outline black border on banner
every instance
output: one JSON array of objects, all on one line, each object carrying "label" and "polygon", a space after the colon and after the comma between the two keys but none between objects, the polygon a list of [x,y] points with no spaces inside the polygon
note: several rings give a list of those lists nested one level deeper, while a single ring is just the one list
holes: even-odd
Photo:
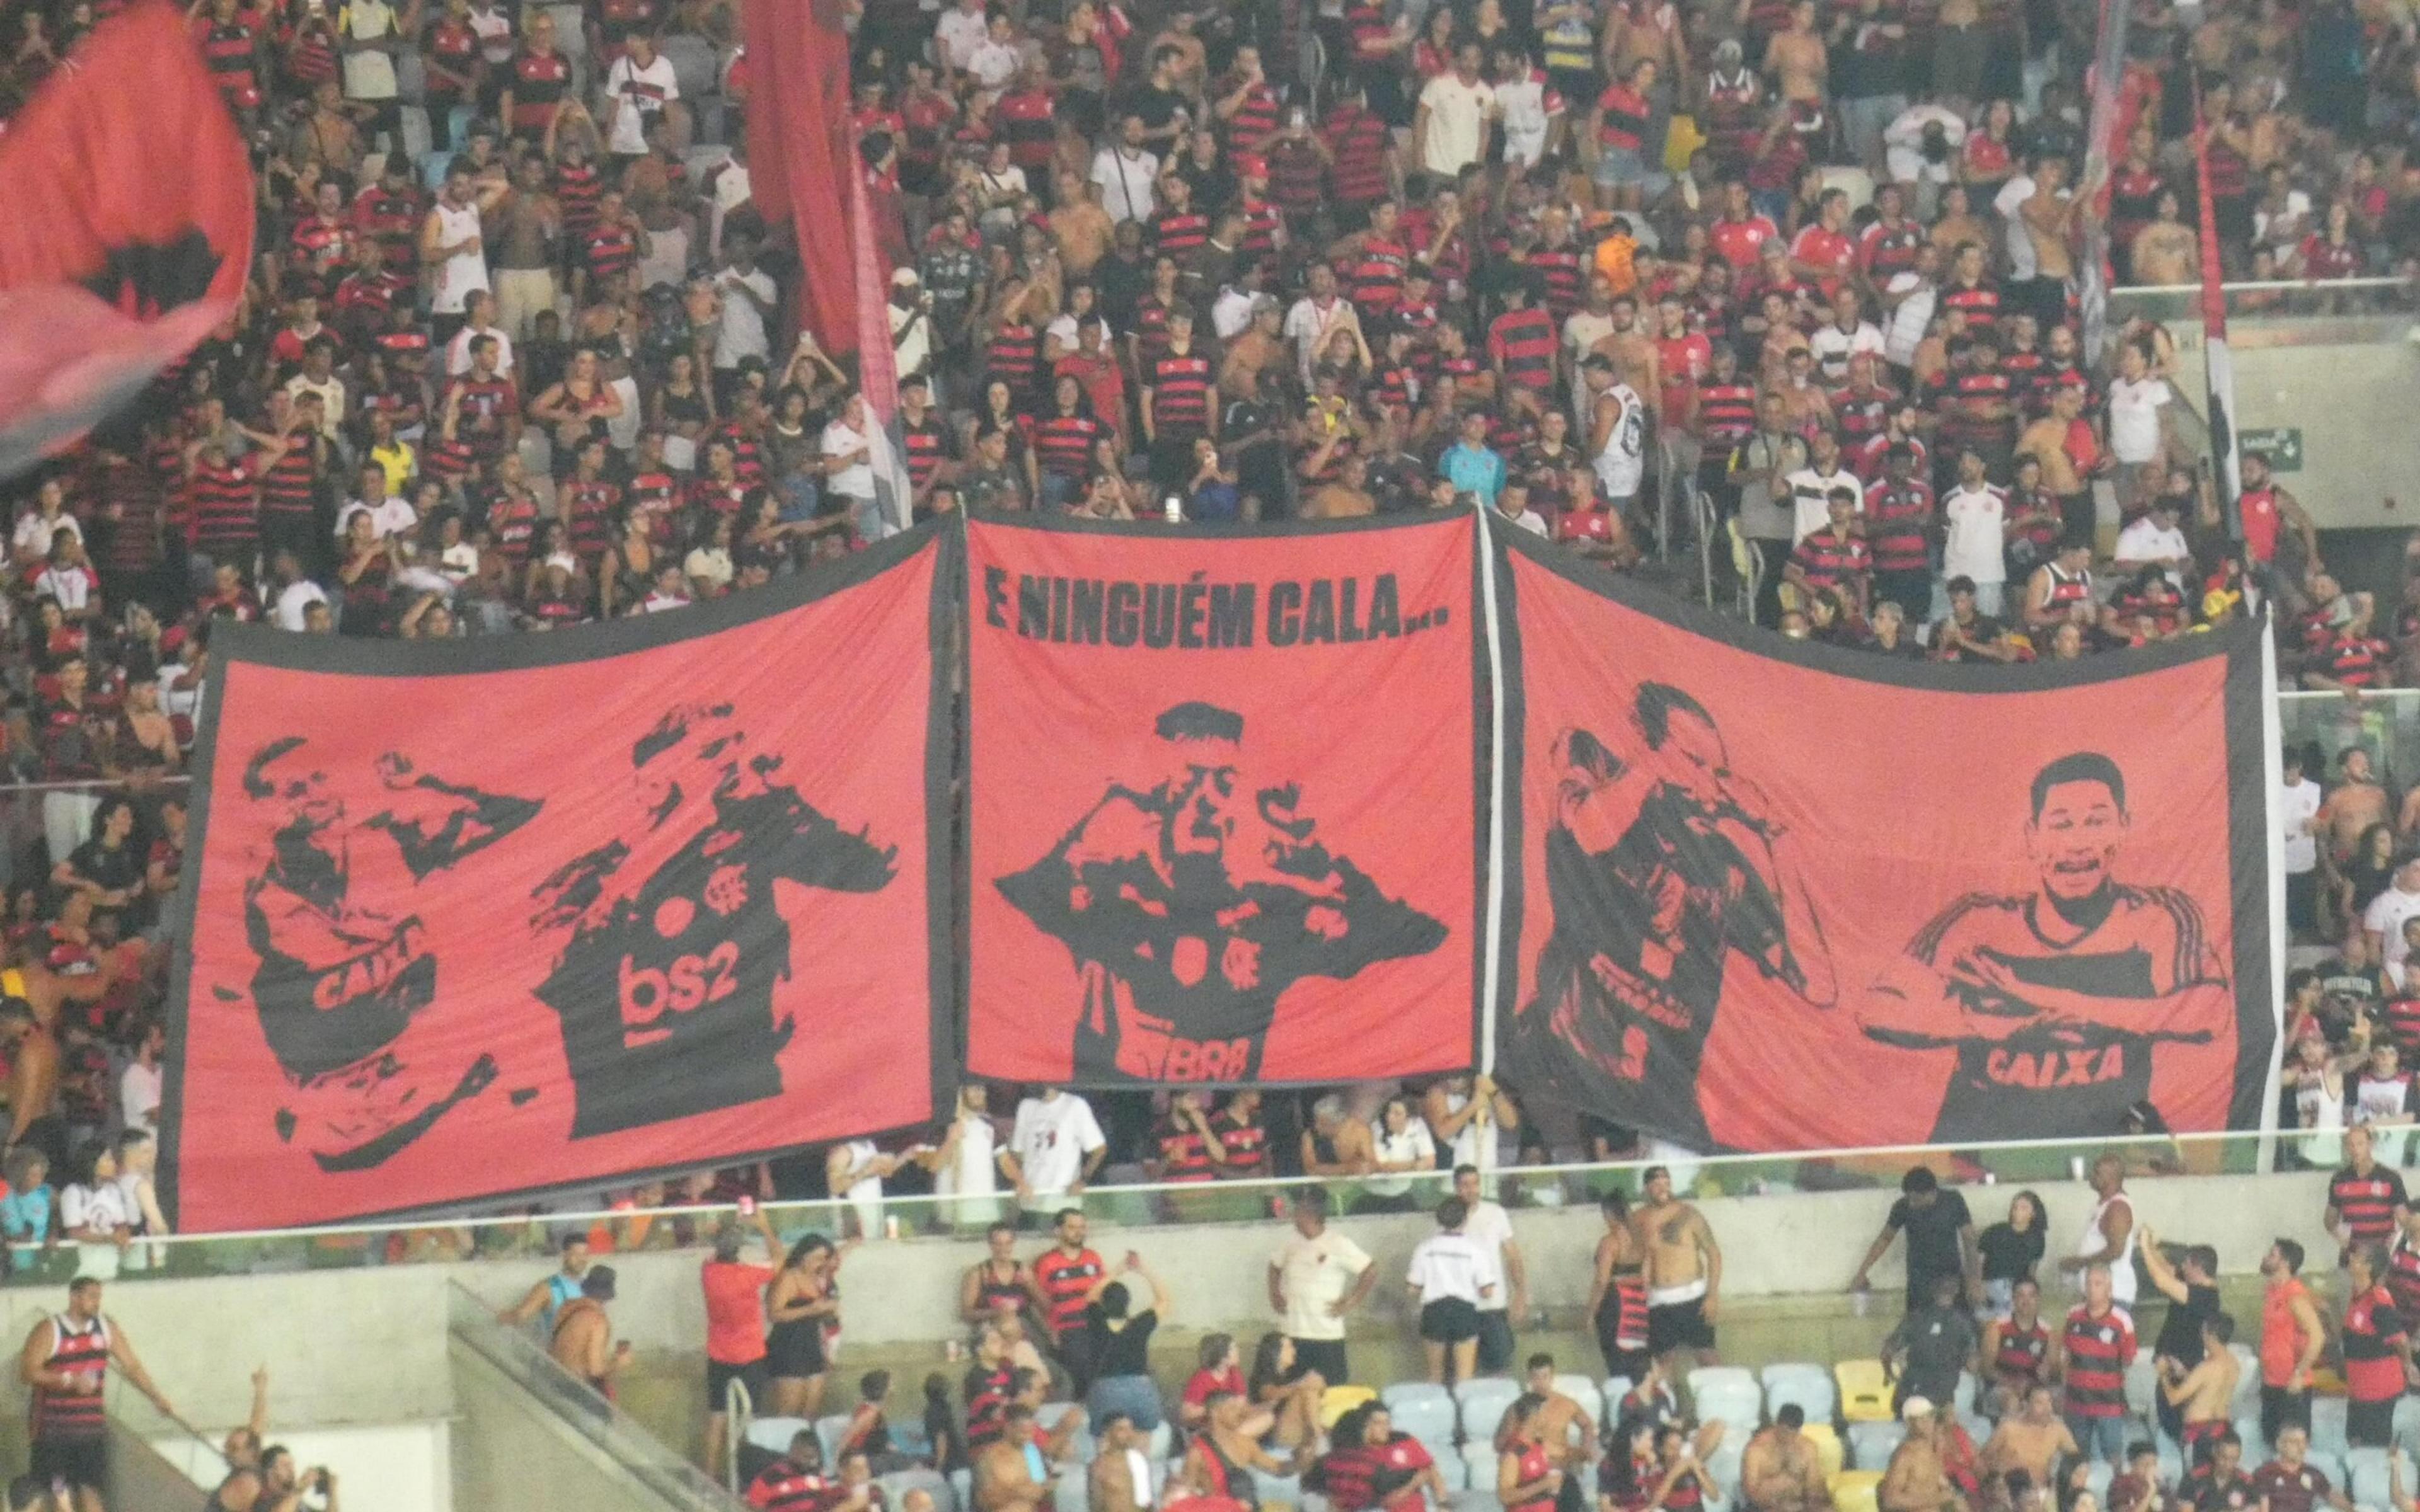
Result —
[{"label": "black border on banner", "polygon": [[[1490,795],[1485,609],[1479,577],[1485,561],[1485,535],[1474,515],[1455,512],[1396,513],[1343,519],[1175,525],[1151,519],[1122,520],[982,510],[961,513],[966,523],[1049,533],[1142,537],[1157,539],[1250,540],[1358,533],[1421,526],[1466,525],[1473,540],[1467,640],[1473,669],[1473,825],[1475,848],[1470,962],[1471,1000],[1466,1060],[1459,1064],[1418,1075],[1455,1075],[1480,1065],[1486,984],[1486,912]],[[960,814],[966,825],[965,843],[960,850],[960,905],[969,928],[960,937],[962,979],[969,984],[960,1011],[962,1052],[958,1069],[967,1079],[1009,1083],[1015,1079],[980,1074],[971,1068],[971,909],[972,888],[971,612],[969,609],[960,655],[966,676],[959,720],[967,794]],[[1047,1084],[1078,1090],[1130,1091],[1156,1088],[1280,1091],[1334,1086],[1334,1078],[1263,1079],[1249,1081],[1150,1082],[1135,1080],[1066,1080]],[[967,606],[974,601],[970,548],[961,566]]]},{"label": "black border on banner", "polygon": [[[1923,690],[1991,695],[2055,690],[2118,681],[2213,658],[2224,658],[2222,729],[2226,770],[2228,887],[2238,1046],[2226,1122],[2231,1132],[2263,1129],[2269,1065],[2279,1052],[2279,1013],[2272,978],[2267,841],[2273,778],[2266,765],[2262,641],[2271,632],[2268,613],[2217,630],[2091,657],[2071,666],[2042,662],[1980,667],[1901,660],[1818,642],[1798,642],[1630,579],[1520,531],[1492,532],[1504,557],[1498,607],[1512,696],[1508,697],[1506,823],[1516,825],[1521,818],[1522,712],[1526,668],[1517,658],[1518,615],[1510,556],[1514,552],[1566,581],[1647,617],[1744,652],[1859,682]],[[1521,830],[1509,835],[1504,930],[1511,983],[1499,1003],[1497,1043],[1506,1042],[1517,1006],[1522,889]],[[2258,877],[2257,908],[2246,913],[2241,882]]]},{"label": "black border on banner", "polygon": [[[602,659],[707,636],[795,610],[870,580],[930,549],[934,554],[927,615],[929,677],[924,789],[927,810],[927,1026],[930,1117],[849,1135],[787,1143],[711,1158],[733,1165],[775,1158],[838,1137],[876,1138],[919,1129],[955,1116],[959,967],[954,946],[951,792],[954,777],[948,702],[954,666],[946,638],[954,632],[962,572],[955,560],[964,544],[945,521],[932,521],[872,546],[842,562],[819,564],[781,582],[690,608],[547,633],[476,637],[452,642],[375,641],[308,636],[228,620],[211,625],[213,662],[189,767],[189,847],[191,859],[171,909],[177,939],[168,1000],[169,1050],[163,1081],[157,1186],[163,1214],[180,1234],[179,1155],[183,1132],[184,1060],[194,963],[193,947],[225,671],[235,659],[281,670],[389,677],[471,675]],[[302,1228],[458,1213],[464,1206],[521,1201],[656,1179],[696,1168],[694,1160],[632,1171],[470,1195],[451,1201],[367,1211],[287,1227]]]}]

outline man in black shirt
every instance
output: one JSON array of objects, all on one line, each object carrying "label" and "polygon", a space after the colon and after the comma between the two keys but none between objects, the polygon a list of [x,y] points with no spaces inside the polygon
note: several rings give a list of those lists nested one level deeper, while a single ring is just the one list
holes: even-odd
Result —
[{"label": "man in black shirt", "polygon": [[[2140,1226],[2139,1254],[2152,1285],[2171,1301],[2153,1345],[2153,1360],[2164,1378],[2168,1372],[2166,1362],[2172,1360],[2186,1372],[2200,1363],[2205,1353],[2204,1334],[2208,1320],[2221,1314],[2221,1296],[2214,1283],[2219,1262],[2214,1249],[2205,1244],[2182,1248],[2180,1260],[2172,1264],[2169,1253],[2148,1226]],[[2183,1441],[2182,1406],[2156,1395],[2159,1426],[2172,1441]]]},{"label": "man in black shirt", "polygon": [[[1979,1301],[1980,1284],[1976,1232],[1969,1211],[1961,1193],[1941,1190],[1933,1171],[1918,1166],[1902,1177],[1901,1192],[1852,1280],[1851,1291],[1868,1290],[1869,1271],[1889,1249],[1895,1236],[1904,1231],[1907,1240],[1906,1276],[1907,1308],[1912,1314],[1930,1301],[1935,1277],[1948,1277],[1968,1289],[1970,1303]],[[1925,1393],[1946,1400],[1942,1394]]]},{"label": "man in black shirt", "polygon": [[2243,1512],[2259,1504],[2260,1496],[2242,1468],[2242,1442],[2231,1427],[2218,1438],[2211,1458],[2189,1471],[2179,1485],[2180,1499],[2196,1512]]}]

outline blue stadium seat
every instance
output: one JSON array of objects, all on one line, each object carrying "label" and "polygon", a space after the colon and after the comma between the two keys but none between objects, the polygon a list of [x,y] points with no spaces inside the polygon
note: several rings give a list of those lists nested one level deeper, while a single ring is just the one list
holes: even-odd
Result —
[{"label": "blue stadium seat", "polygon": [[2114,1477],[2114,1468],[2104,1460],[2096,1459],[2091,1462],[2086,1473],[2087,1488],[2099,1502],[2105,1505],[2108,1486]]},{"label": "blue stadium seat", "polygon": [[787,1453],[793,1437],[800,1430],[814,1426],[807,1419],[795,1417],[758,1417],[749,1424],[745,1437],[749,1443],[779,1455]]},{"label": "blue stadium seat", "polygon": [[1858,1422],[1848,1425],[1847,1440],[1852,1468],[1861,1471],[1880,1471],[1886,1468],[1891,1455],[1907,1432],[1902,1423]]},{"label": "blue stadium seat", "polygon": [[841,1445],[851,1419],[850,1413],[825,1414],[814,1421],[814,1427],[824,1450],[827,1464],[836,1468]]},{"label": "blue stadium seat", "polygon": [[1456,1497],[1456,1506],[1464,1512],[1492,1512],[1502,1505],[1497,1495],[1498,1457],[1483,1433],[1476,1442],[1464,1446],[1461,1457],[1465,1469],[1465,1491]]},{"label": "blue stadium seat", "polygon": [[1521,1394],[1518,1384],[1501,1378],[1482,1377],[1462,1382],[1454,1388],[1463,1439],[1491,1445],[1493,1434],[1504,1412]]},{"label": "blue stadium seat", "polygon": [[1746,1369],[1729,1366],[1709,1366],[1693,1369],[1687,1379],[1694,1416],[1700,1422],[1722,1421],[1744,1435],[1753,1431],[1761,1422],[1762,1393],[1755,1378]]},{"label": "blue stadium seat", "polygon": [[896,1472],[876,1478],[885,1492],[884,1504],[895,1508],[903,1504],[906,1495],[911,1490],[921,1489],[932,1496],[937,1512],[957,1512],[955,1496],[948,1479],[933,1470],[917,1468]]},{"label": "blue stadium seat", "polygon": [[1632,1378],[1625,1376],[1613,1376],[1607,1378],[1602,1384],[1601,1390],[1608,1419],[1620,1413],[1621,1401],[1634,1388],[1636,1384]]},{"label": "blue stadium seat", "polygon": [[2149,1420],[2155,1416],[2154,1406],[2158,1392],[2158,1377],[2150,1354],[2139,1353],[2126,1370],[2124,1381],[2124,1396],[2129,1413],[2137,1418]]},{"label": "blue stadium seat", "polygon": [[1452,1443],[1457,1418],[1457,1407],[1451,1396],[1442,1385],[1426,1382],[1398,1382],[1380,1393],[1397,1431],[1409,1434],[1428,1443]]},{"label": "blue stadium seat", "polygon": [[1460,1452],[1450,1444],[1442,1446],[1424,1443],[1433,1459],[1449,1495],[1464,1490],[1467,1484],[1467,1468]]},{"label": "blue stadium seat", "polygon": [[[2238,1418],[2257,1412],[2261,1374],[2257,1354],[2243,1343],[2230,1343],[2228,1347],[2240,1366],[2238,1383],[2231,1401],[2231,1415]],[[2253,1463],[2247,1453],[2246,1463]]]},{"label": "blue stadium seat", "polygon": [[1086,1512],[1089,1504],[1089,1481],[1085,1464],[1080,1462],[1067,1466],[1057,1477],[1053,1486],[1051,1504],[1052,1512]]},{"label": "blue stadium seat", "polygon": [[2320,1453],[2340,1458],[2350,1447],[2347,1433],[2349,1404],[2346,1398],[2338,1396],[2315,1396],[2311,1402],[2310,1443],[2315,1459]]},{"label": "blue stadium seat", "polygon": [[1601,1389],[1595,1381],[1583,1375],[1573,1373],[1556,1375],[1554,1383],[1557,1391],[1574,1399],[1593,1421],[1602,1424],[1606,1414],[1606,1402]]},{"label": "blue stadium seat", "polygon": [[2314,1450],[2306,1456],[2307,1465],[2327,1476],[2332,1486],[2341,1489],[2347,1485],[2347,1473],[2342,1454]]},{"label": "blue stadium seat", "polygon": [[[1300,1507],[1304,1494],[1298,1475],[1276,1476],[1256,1472],[1254,1481],[1261,1505],[1278,1504]],[[1084,1504],[1079,1496],[1078,1506]]]},{"label": "blue stadium seat", "polygon": [[[2420,1397],[2406,1396],[2397,1401],[2393,1416],[2392,1434],[2397,1444],[2410,1454],[2420,1455]],[[2420,1492],[2420,1485],[2407,1485],[2407,1490]]]},{"label": "blue stadium seat", "polygon": [[[2389,1494],[2391,1482],[2388,1466],[2388,1450],[2372,1447],[2351,1448],[2343,1459],[2348,1483],[2344,1486],[2357,1504],[2383,1510],[2391,1505]],[[2408,1494],[2414,1483],[2412,1459],[2405,1455],[2402,1465],[2404,1486]]]},{"label": "blue stadium seat", "polygon": [[970,1470],[962,1468],[949,1473],[948,1480],[955,1505],[961,1508],[973,1508]]},{"label": "blue stadium seat", "polygon": [[1830,1423],[1837,1414],[1838,1390],[1828,1366],[1805,1363],[1778,1363],[1765,1366],[1761,1373],[1765,1408],[1768,1412],[1777,1412],[1782,1406],[1794,1403],[1800,1407],[1809,1422]]},{"label": "blue stadium seat", "polygon": [[2235,1419],[2234,1427],[2242,1445],[2242,1463],[2256,1467],[2266,1462],[2269,1457],[2269,1447],[2262,1434],[2258,1416],[2256,1412],[2240,1415]]}]

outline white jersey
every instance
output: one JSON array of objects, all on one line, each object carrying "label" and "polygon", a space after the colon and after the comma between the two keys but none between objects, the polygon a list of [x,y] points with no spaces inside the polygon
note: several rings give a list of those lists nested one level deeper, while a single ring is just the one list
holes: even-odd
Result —
[{"label": "white jersey", "polygon": [[[440,314],[462,314],[469,295],[490,288],[483,244],[471,250],[455,254],[439,266],[431,299],[432,312]],[[441,202],[435,208],[441,244],[454,245],[481,235],[481,218],[475,206],[454,208]]]},{"label": "white jersey", "polygon": [[[1642,488],[1644,467],[1645,408],[1637,392],[1625,383],[1617,381],[1599,397],[1615,399],[1621,408],[1603,446],[1591,460],[1600,486],[1612,501],[1634,498]],[[1596,401],[1592,401],[1589,424],[1594,427]]]}]

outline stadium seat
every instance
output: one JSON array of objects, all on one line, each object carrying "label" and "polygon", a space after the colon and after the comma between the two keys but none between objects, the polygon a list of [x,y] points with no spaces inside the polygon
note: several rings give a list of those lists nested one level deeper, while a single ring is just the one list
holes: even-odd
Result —
[{"label": "stadium seat", "polygon": [[2319,1396],[2312,1399],[2310,1407],[2310,1444],[2315,1458],[2321,1454],[2341,1458],[2350,1447],[2347,1433],[2349,1404],[2345,1398]]},{"label": "stadium seat", "polygon": [[1069,1464],[1055,1479],[1052,1489],[1051,1512],[1086,1512],[1089,1504],[1089,1479],[1085,1460]]},{"label": "stadium seat", "polygon": [[2328,1477],[2331,1484],[2341,1490],[2346,1485],[2348,1479],[2342,1454],[2313,1451],[2306,1456],[2306,1464]]},{"label": "stadium seat", "polygon": [[1827,1482],[1837,1512],[1878,1512],[1878,1489],[1884,1476],[1879,1472],[1860,1471],[1842,1471],[1829,1476]]},{"label": "stadium seat", "polygon": [[1821,1469],[1827,1477],[1840,1473],[1845,1467],[1845,1448],[1838,1435],[1828,1423],[1820,1425],[1809,1422],[1801,1431],[1815,1448]]},{"label": "stadium seat", "polygon": [[824,1449],[827,1464],[836,1466],[841,1446],[851,1420],[850,1413],[825,1414],[814,1421],[814,1427]]},{"label": "stadium seat", "polygon": [[938,1473],[929,1469],[916,1468],[895,1472],[876,1478],[876,1483],[885,1489],[884,1504],[894,1508],[903,1505],[908,1492],[923,1489],[932,1497],[937,1512],[956,1512],[955,1496],[948,1479]]},{"label": "stadium seat", "polygon": [[[2359,1505],[2381,1509],[2391,1507],[2388,1450],[2372,1447],[2357,1447],[2350,1450],[2344,1458],[2346,1481],[2343,1487]],[[2411,1458],[2402,1456],[2403,1481],[2407,1493],[2414,1484]]]},{"label": "stadium seat", "polygon": [[2242,1446],[2242,1464],[2257,1466],[2269,1458],[2269,1447],[2261,1432],[2260,1423],[2257,1412],[2242,1414],[2235,1420],[2234,1427]]},{"label": "stadium seat", "polygon": [[2158,1446],[2159,1475],[2163,1485],[2175,1486],[2181,1482],[2186,1468],[2180,1449],[2162,1439]]},{"label": "stadium seat", "polygon": [[888,1427],[889,1435],[895,1449],[901,1454],[917,1458],[929,1458],[932,1448],[928,1432],[921,1419],[892,1420]]},{"label": "stadium seat", "polygon": [[1752,1432],[1761,1422],[1762,1393],[1753,1375],[1742,1367],[1708,1366],[1691,1370],[1687,1379],[1693,1414],[1700,1423],[1719,1420],[1744,1433]]},{"label": "stadium seat", "polygon": [[[1254,1481],[1261,1505],[1278,1504],[1299,1507],[1304,1498],[1299,1475],[1276,1476],[1256,1472]],[[1084,1504],[1079,1495],[1078,1505]]]},{"label": "stadium seat", "polygon": [[1878,1471],[1885,1469],[1891,1455],[1905,1436],[1904,1425],[1895,1422],[1856,1421],[1848,1426],[1848,1445],[1850,1460],[1855,1469]]},{"label": "stadium seat", "polygon": [[1801,1408],[1809,1422],[1830,1423],[1835,1417],[1839,1394],[1829,1371],[1820,1365],[1805,1363],[1781,1363],[1766,1365],[1761,1373],[1765,1409],[1772,1413],[1793,1402]]},{"label": "stadium seat", "polygon": [[1622,1399],[1634,1389],[1636,1382],[1628,1376],[1613,1376],[1606,1379],[1602,1384],[1601,1390],[1608,1419],[1619,1415]]},{"label": "stadium seat", "polygon": [[2106,1504],[2108,1486],[2114,1477],[2114,1469],[2107,1461],[2097,1458],[2090,1462],[2086,1474],[2086,1487],[2102,1504]]},{"label": "stadium seat", "polygon": [[2231,1414],[2239,1417],[2257,1411],[2261,1379],[2261,1371],[2257,1356],[2252,1349],[2242,1343],[2230,1343],[2227,1348],[2237,1360],[2240,1369],[2238,1383],[2231,1401]]},{"label": "stadium seat", "polygon": [[952,1499],[955,1506],[961,1508],[973,1508],[970,1469],[962,1468],[949,1473],[948,1481],[952,1493]]},{"label": "stadium seat", "polygon": [[1380,1395],[1392,1418],[1395,1430],[1412,1435],[1429,1444],[1452,1443],[1457,1419],[1457,1408],[1450,1395],[1440,1385],[1425,1382],[1400,1382],[1386,1388]]},{"label": "stadium seat", "polygon": [[1377,1392],[1366,1386],[1351,1384],[1327,1386],[1321,1398],[1320,1415],[1323,1427],[1332,1428],[1344,1413],[1364,1403],[1377,1398]]},{"label": "stadium seat", "polygon": [[2157,1370],[2149,1352],[2140,1352],[2127,1368],[2124,1379],[2124,1394],[2128,1412],[2136,1418],[2148,1420],[2153,1417],[2158,1386]]},{"label": "stadium seat", "polygon": [[1460,1452],[1451,1445],[1424,1444],[1435,1463],[1435,1467],[1449,1494],[1459,1492],[1466,1489],[1468,1478],[1466,1465]]},{"label": "stadium seat", "polygon": [[1486,1507],[1501,1506],[1496,1495],[1498,1471],[1498,1457],[1489,1441],[1483,1436],[1475,1442],[1465,1443],[1460,1456],[1465,1473],[1465,1483],[1467,1494],[1484,1497]]},{"label": "stadium seat", "polygon": [[1728,1490],[1734,1490],[1741,1480],[1741,1468],[1745,1449],[1745,1440],[1743,1436],[1728,1434],[1707,1461],[1707,1469],[1716,1484]]},{"label": "stadium seat", "polygon": [[1521,1394],[1517,1383],[1499,1378],[1482,1377],[1461,1382],[1454,1389],[1463,1440],[1491,1445],[1493,1435],[1505,1412]]},{"label": "stadium seat", "polygon": [[1169,1421],[1164,1419],[1151,1430],[1146,1449],[1147,1458],[1155,1463],[1165,1462],[1174,1452],[1174,1428]]},{"label": "stadium seat", "polygon": [[[2411,1454],[2420,1455],[2420,1397],[2407,1396],[2398,1399],[2393,1414],[2392,1435],[2396,1443]],[[2407,1490],[2420,1491],[2420,1485],[2407,1485]]]},{"label": "stadium seat", "polygon": [[1603,1423],[1606,1413],[1606,1400],[1598,1384],[1585,1375],[1564,1372],[1555,1378],[1555,1387],[1558,1392],[1574,1399],[1593,1422]]},{"label": "stadium seat", "polygon": [[1838,1362],[1832,1369],[1838,1391],[1841,1414],[1848,1422],[1888,1422],[1896,1419],[1892,1407],[1892,1389],[1879,1359],[1860,1359]]},{"label": "stadium seat", "polygon": [[[800,1430],[814,1426],[807,1419],[794,1417],[759,1417],[749,1423],[745,1436],[746,1442],[777,1455],[787,1454],[793,1437]],[[818,1427],[818,1438],[823,1437]]]}]

